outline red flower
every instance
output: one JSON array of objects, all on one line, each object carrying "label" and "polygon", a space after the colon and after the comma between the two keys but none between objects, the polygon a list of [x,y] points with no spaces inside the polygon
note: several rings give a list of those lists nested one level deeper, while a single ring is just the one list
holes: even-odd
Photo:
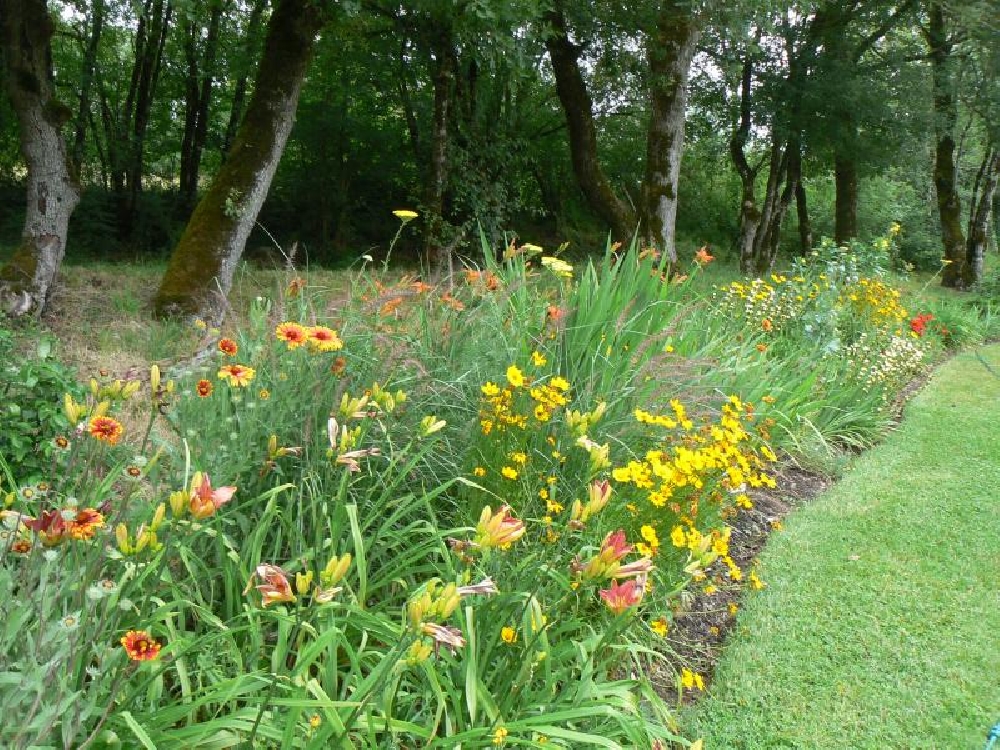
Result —
[{"label": "red flower", "polygon": [[202,378],[196,385],[196,390],[198,397],[209,397],[213,391],[213,385],[211,381]]},{"label": "red flower", "polygon": [[121,644],[125,649],[130,659],[134,661],[150,661],[154,660],[158,657],[162,647],[160,643],[153,639],[149,633],[145,631],[138,631],[130,630],[121,639]]},{"label": "red flower", "polygon": [[923,336],[926,329],[927,323],[933,320],[933,315],[929,313],[924,313],[917,316],[910,321],[909,324],[910,329],[919,336]]},{"label": "red flower", "polygon": [[600,595],[609,609],[617,616],[627,609],[640,603],[643,597],[645,586],[645,580],[641,578],[633,578],[620,585],[614,580],[609,589],[600,590]]},{"label": "red flower", "polygon": [[28,528],[37,533],[45,546],[54,546],[59,544],[69,531],[60,511],[56,510],[49,511],[43,511],[39,519],[34,519],[22,517],[22,523]]},{"label": "red flower", "polygon": [[238,346],[236,342],[229,338],[224,338],[219,341],[218,346],[219,350],[224,354],[228,356],[235,356],[238,352]]}]

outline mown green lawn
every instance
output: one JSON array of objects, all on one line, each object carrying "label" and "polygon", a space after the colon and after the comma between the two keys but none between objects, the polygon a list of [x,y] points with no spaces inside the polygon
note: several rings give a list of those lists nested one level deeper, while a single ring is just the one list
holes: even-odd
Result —
[{"label": "mown green lawn", "polygon": [[1000,715],[1000,345],[979,350],[996,374],[991,374],[974,353],[962,353],[939,369],[927,387],[908,405],[902,425],[885,442],[856,460],[838,485],[787,519],[784,531],[773,536],[762,557],[762,576],[769,588],[748,598],[708,694],[684,719],[688,736],[705,738],[705,748],[983,748],[988,731]]}]

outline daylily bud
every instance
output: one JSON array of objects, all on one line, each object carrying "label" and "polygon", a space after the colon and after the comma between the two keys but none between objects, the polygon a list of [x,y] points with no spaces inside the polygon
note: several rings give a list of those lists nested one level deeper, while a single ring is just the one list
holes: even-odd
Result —
[{"label": "daylily bud", "polygon": [[190,500],[190,496],[188,492],[184,490],[180,490],[170,494],[169,499],[169,503],[171,508],[172,516],[176,518],[183,516],[188,506]]},{"label": "daylily bud", "polygon": [[157,530],[164,520],[166,508],[164,503],[160,503],[157,507],[150,525],[150,530],[154,532]]},{"label": "daylily bud", "polygon": [[150,380],[151,390],[155,396],[160,387],[161,375],[158,365],[153,364],[150,369]]},{"label": "daylily bud", "polygon": [[115,533],[117,544],[120,551],[124,554],[130,554],[133,550],[129,540],[129,536],[127,528],[124,523],[119,523],[116,528]]},{"label": "daylily bud", "polygon": [[321,574],[321,581],[326,587],[334,586],[342,580],[350,566],[352,561],[352,557],[350,553],[346,553],[341,557],[331,557]]},{"label": "daylily bud", "polygon": [[141,385],[139,381],[129,381],[122,390],[121,395],[123,399],[129,398],[135,394],[139,389]]},{"label": "daylily bud", "polygon": [[296,591],[301,595],[307,594],[311,585],[313,578],[313,571],[310,570],[304,573],[300,572],[296,573]]}]

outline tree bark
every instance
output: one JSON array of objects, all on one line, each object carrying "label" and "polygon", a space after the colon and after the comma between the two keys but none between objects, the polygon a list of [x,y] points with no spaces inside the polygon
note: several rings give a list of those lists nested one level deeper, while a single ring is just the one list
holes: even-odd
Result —
[{"label": "tree bark", "polygon": [[221,322],[235,269],[265,198],[293,124],[299,96],[317,34],[324,21],[318,5],[310,0],[280,0],[269,19],[264,51],[251,100],[230,152],[207,192],[199,202],[172,256],[154,302],[155,311],[158,316],[198,316],[207,321]]},{"label": "tree bark", "polygon": [[449,162],[450,128],[457,62],[450,28],[439,29],[433,44],[433,121],[431,135],[429,171],[425,202],[427,209],[424,249],[429,267],[436,273],[444,272],[448,264],[450,252],[443,242],[442,232],[445,210],[445,197],[448,181]]},{"label": "tree bark", "polygon": [[79,105],[74,130],[74,142],[72,152],[72,161],[75,170],[78,174],[82,166],[85,147],[87,126],[90,122],[91,92],[100,40],[103,32],[104,10],[104,0],[93,0],[91,8],[91,30],[86,47],[84,51],[80,86]]},{"label": "tree bark", "polygon": [[44,308],[65,253],[69,219],[80,198],[79,187],[71,167],[60,129],[70,119],[71,111],[55,99],[51,57],[51,40],[55,26],[48,12],[45,0],[9,0],[0,7],[0,38],[6,74],[6,87],[19,123],[20,146],[27,168],[27,208],[21,243],[10,260],[0,271],[0,305],[11,315],[39,314]]},{"label": "tree bark", "polygon": [[242,52],[243,58],[245,64],[242,72],[237,79],[232,102],[226,131],[223,138],[222,147],[223,156],[228,153],[236,136],[243,113],[249,76],[247,71],[252,67],[245,62],[253,58],[258,42],[257,30],[267,4],[267,0],[255,0],[247,23]]},{"label": "tree bark", "polygon": [[566,116],[572,165],[577,182],[588,204],[597,216],[609,226],[616,237],[625,240],[631,237],[636,227],[631,209],[615,194],[598,160],[596,129],[593,116],[593,104],[579,66],[580,49],[569,40],[565,16],[561,2],[557,0],[552,10],[545,14],[545,19],[551,29],[546,41],[555,76],[557,93]]},{"label": "tree bark", "polygon": [[810,218],[808,210],[806,189],[800,174],[795,190],[795,195],[798,226],[800,241],[800,254],[806,257],[813,247],[813,237]]},{"label": "tree bark", "polygon": [[188,212],[196,201],[201,158],[208,132],[208,117],[211,100],[216,56],[221,24],[222,6],[218,1],[212,5],[203,53],[199,57],[196,40],[200,38],[201,25],[192,20],[188,26],[185,50],[188,67],[186,86],[186,105],[185,128],[182,141],[179,182],[180,204],[183,211]]},{"label": "tree bark", "polygon": [[994,200],[1000,175],[1000,152],[992,147],[987,150],[976,180],[976,188],[973,193],[966,247],[966,263],[964,268],[963,285],[970,286],[982,280],[984,260],[989,240],[989,225],[994,206]]},{"label": "tree bark", "polygon": [[683,0],[664,0],[660,6],[655,31],[646,38],[646,55],[650,78],[650,96],[651,110],[647,136],[646,172],[643,188],[645,228],[646,237],[666,254],[673,265],[677,260],[675,229],[677,206],[677,193],[684,137],[687,80],[699,32],[691,5]]},{"label": "tree bark", "polygon": [[753,62],[748,51],[742,67],[740,91],[740,114],[738,124],[730,140],[730,155],[741,182],[741,198],[739,214],[739,226],[736,247],[742,273],[750,273],[753,266],[753,256],[756,238],[762,216],[757,203],[755,188],[760,164],[751,168],[745,151],[752,125],[752,100]]},{"label": "tree bark", "polygon": [[957,108],[951,56],[952,44],[948,37],[943,6],[937,1],[930,3],[927,36],[932,67],[933,107],[935,118],[935,155],[933,173],[944,253],[945,266],[942,276],[942,286],[961,289],[964,285],[966,254],[966,245],[962,230],[960,198],[957,189],[954,130],[957,118]]},{"label": "tree bark", "polygon": [[[140,31],[137,35],[136,57],[133,81],[127,106],[131,124],[127,157],[127,178],[128,191],[120,219],[122,234],[126,237],[131,235],[137,210],[144,169],[144,152],[145,140],[162,62],[162,57],[172,13],[171,0],[153,0],[152,4],[146,3],[147,14],[140,22]],[[141,31],[146,24],[145,34]]]},{"label": "tree bark", "polygon": [[835,157],[835,241],[838,246],[846,245],[857,236],[858,177],[856,160],[853,154],[847,152],[839,149]]}]

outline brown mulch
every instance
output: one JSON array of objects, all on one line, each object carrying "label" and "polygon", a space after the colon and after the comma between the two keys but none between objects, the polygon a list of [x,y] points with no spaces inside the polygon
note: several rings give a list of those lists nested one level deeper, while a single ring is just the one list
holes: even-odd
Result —
[{"label": "brown mulch", "polygon": [[[834,482],[830,477],[807,471],[788,463],[774,473],[778,489],[753,490],[748,493],[753,501],[753,508],[741,511],[730,523],[732,529],[728,553],[745,574],[742,585],[721,586],[712,594],[690,593],[682,598],[665,641],[666,662],[658,662],[649,677],[660,693],[667,697],[676,696],[676,677],[682,665],[702,675],[707,685],[735,620],[735,614],[730,605],[739,606],[750,573],[769,535],[781,527],[781,520],[797,507],[813,499]],[[691,700],[698,697],[693,691],[684,691]]]},{"label": "brown mulch", "polygon": [[[788,460],[772,473],[777,483],[777,489],[750,490],[749,494],[753,502],[753,509],[741,511],[730,524],[732,528],[729,546],[729,555],[745,574],[742,582],[719,587],[712,595],[691,591],[685,592],[679,602],[662,650],[666,660],[652,664],[649,677],[659,693],[669,700],[677,696],[677,676],[684,666],[703,676],[706,690],[714,674],[714,669],[734,625],[740,602],[748,585],[749,575],[770,534],[780,530],[783,519],[796,508],[812,500],[834,483],[835,478],[800,468]],[[942,361],[938,361],[933,368],[910,381],[887,407],[895,425],[901,421],[906,404],[925,386]],[[696,691],[684,691],[685,703],[695,702],[703,693]],[[721,572],[721,567],[708,572]],[[955,355],[951,351],[945,360]],[[716,579],[726,579],[723,574]]]}]

